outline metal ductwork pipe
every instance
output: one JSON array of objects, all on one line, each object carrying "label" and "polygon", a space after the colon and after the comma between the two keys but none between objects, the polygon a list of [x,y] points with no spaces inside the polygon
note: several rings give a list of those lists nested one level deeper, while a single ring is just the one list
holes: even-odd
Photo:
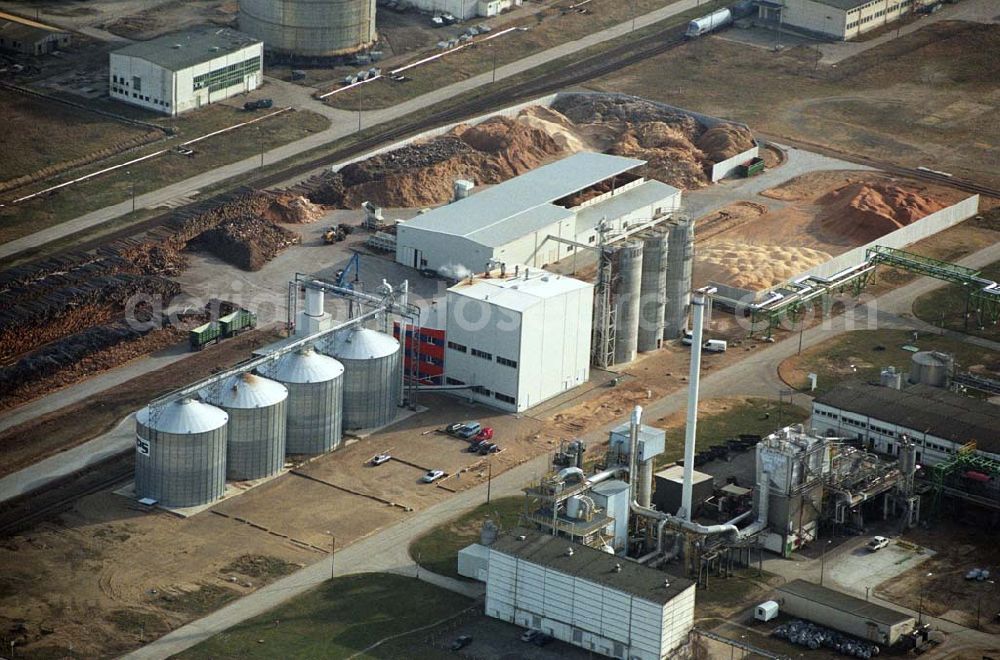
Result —
[{"label": "metal ductwork pipe", "polygon": [[693,509],[693,479],[699,393],[700,367],[703,338],[704,312],[707,296],[715,292],[715,288],[707,287],[698,290],[693,294],[691,313],[693,322],[690,367],[689,374],[689,392],[685,433],[685,442],[681,513],[686,521],[691,522]]},{"label": "metal ductwork pipe", "polygon": [[641,506],[648,508],[651,507],[651,502],[653,475],[653,460],[649,459],[640,463],[638,471],[638,491],[637,500]]}]

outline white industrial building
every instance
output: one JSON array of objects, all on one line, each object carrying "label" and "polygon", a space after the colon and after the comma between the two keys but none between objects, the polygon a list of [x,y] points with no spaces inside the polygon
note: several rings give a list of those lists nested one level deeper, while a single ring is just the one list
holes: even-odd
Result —
[{"label": "white industrial building", "polygon": [[928,385],[913,385],[902,389],[858,382],[843,384],[816,398],[813,403],[811,425],[821,434],[860,440],[881,453],[898,456],[903,435],[916,444],[916,463],[923,465],[933,465],[949,459],[968,443],[975,443],[977,451],[995,460],[1000,460],[1000,433],[997,429],[1000,409],[997,405]]},{"label": "white industrial building", "polygon": [[522,6],[523,0],[408,0],[408,4],[420,10],[438,14],[449,13],[461,20],[465,20],[476,17],[493,17],[509,9]]},{"label": "white industrial building", "polygon": [[557,262],[581,248],[566,241],[588,246],[599,243],[599,226],[615,234],[663,220],[681,205],[681,191],[655,180],[646,180],[633,171],[646,161],[591,152],[579,152],[396,225],[396,261],[407,266],[438,271],[484,271],[490,262],[540,267]]},{"label": "white industrial building", "polygon": [[609,657],[639,660],[657,660],[674,656],[687,646],[694,620],[695,584],[690,580],[673,576],[560,537],[535,531],[515,530],[511,535],[499,537],[489,548],[485,610],[488,616],[547,633],[560,640]]},{"label": "white industrial building", "polygon": [[850,39],[868,31],[881,27],[906,15],[922,4],[921,0],[758,0],[758,16],[763,20],[796,27],[842,40]]},{"label": "white industrial building", "polygon": [[445,385],[470,385],[469,396],[485,404],[505,410],[520,412],[588,381],[593,302],[593,285],[572,278],[519,266],[515,270],[493,271],[490,277],[469,278],[450,288],[447,293]]},{"label": "white industrial building", "polygon": [[263,81],[263,42],[228,28],[211,27],[193,29],[165,35],[149,41],[133,43],[110,54],[109,88],[111,98],[169,115],[174,115],[256,89]]}]

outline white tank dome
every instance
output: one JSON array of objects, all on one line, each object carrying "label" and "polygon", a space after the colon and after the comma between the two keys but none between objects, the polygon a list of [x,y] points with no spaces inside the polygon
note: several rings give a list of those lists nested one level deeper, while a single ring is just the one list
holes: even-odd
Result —
[{"label": "white tank dome", "polygon": [[276,364],[269,365],[262,369],[268,377],[284,383],[295,383],[304,384],[326,382],[340,377],[344,372],[344,366],[336,360],[328,356],[317,353],[311,346],[283,355]]},{"label": "white tank dome", "polygon": [[394,338],[386,334],[374,330],[361,328],[338,334],[325,345],[325,352],[338,358],[350,360],[364,360],[382,358],[393,354],[399,350],[399,342]]},{"label": "white tank dome", "polygon": [[219,390],[207,389],[202,391],[202,398],[214,405],[232,409],[252,409],[265,407],[277,404],[288,398],[288,390],[284,385],[269,379],[249,373],[242,373],[225,380],[220,386]]},{"label": "white tank dome", "polygon": [[137,422],[148,428],[162,433],[181,434],[194,434],[208,432],[221,428],[228,422],[228,414],[219,408],[187,398],[183,398],[165,405],[160,410],[155,420],[151,420],[151,408],[147,406],[140,410],[136,416]]}]

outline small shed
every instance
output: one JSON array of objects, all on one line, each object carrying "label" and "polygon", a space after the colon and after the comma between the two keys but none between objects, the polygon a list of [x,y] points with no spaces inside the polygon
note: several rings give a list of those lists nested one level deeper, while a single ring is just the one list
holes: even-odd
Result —
[{"label": "small shed", "polygon": [[836,590],[803,580],[797,579],[778,588],[776,598],[785,614],[804,619],[826,627],[889,647],[894,645],[916,628],[915,617]]}]

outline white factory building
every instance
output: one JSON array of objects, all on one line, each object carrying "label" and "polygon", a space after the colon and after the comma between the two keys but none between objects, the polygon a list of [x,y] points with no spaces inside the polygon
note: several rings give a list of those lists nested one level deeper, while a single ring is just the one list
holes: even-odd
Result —
[{"label": "white factory building", "polygon": [[503,410],[520,412],[586,382],[589,376],[593,299],[593,285],[571,278],[517,265],[516,270],[494,271],[487,277],[468,278],[447,291],[445,385],[471,385],[467,393],[475,400]]},{"label": "white factory building", "polygon": [[423,11],[431,12],[435,14],[449,13],[461,20],[465,20],[476,17],[490,17],[498,15],[502,12],[522,5],[523,0],[408,0],[409,5]]},{"label": "white factory building", "polygon": [[599,243],[598,229],[602,224],[611,233],[630,231],[665,218],[681,205],[681,191],[655,180],[646,180],[634,172],[646,161],[591,152],[580,152],[485,189],[396,226],[396,262],[415,268],[449,272],[465,270],[475,272],[484,271],[490,262],[544,267],[572,255],[580,247],[564,241],[590,246]]},{"label": "white factory building", "polygon": [[109,88],[111,98],[168,115],[174,115],[256,89],[263,81],[263,42],[228,28],[203,27],[165,35],[149,41],[133,43],[110,54]]},{"label": "white factory building", "polygon": [[565,539],[536,531],[516,530],[511,535],[501,536],[489,548],[485,610],[488,616],[547,633],[560,640],[605,656],[634,660],[657,660],[672,657],[687,645],[694,620],[695,583]]},{"label": "white factory building", "polygon": [[843,384],[815,399],[812,408],[811,426],[821,434],[859,440],[881,453],[898,456],[901,442],[906,437],[916,444],[916,463],[923,465],[933,465],[950,459],[964,446],[974,442],[977,451],[994,460],[1000,460],[1000,434],[997,430],[1000,408],[995,404],[927,385],[914,385],[901,389],[859,382]]},{"label": "white factory building", "polygon": [[874,29],[882,27],[913,12],[915,8],[924,5],[923,0],[758,0],[758,16],[766,21],[795,27],[841,40],[847,40]]}]

